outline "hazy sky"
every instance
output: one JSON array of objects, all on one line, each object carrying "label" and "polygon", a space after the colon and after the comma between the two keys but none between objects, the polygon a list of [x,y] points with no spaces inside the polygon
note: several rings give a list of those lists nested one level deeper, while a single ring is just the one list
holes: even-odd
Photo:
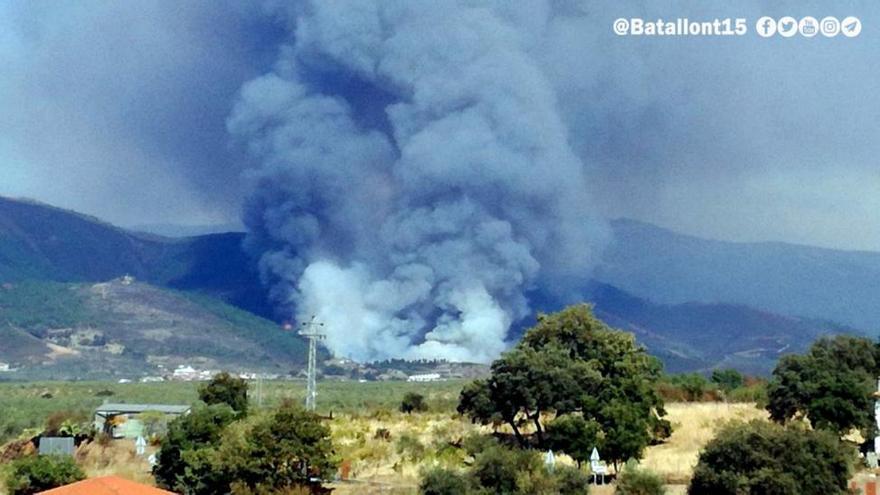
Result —
[{"label": "hazy sky", "polygon": [[[586,167],[596,205],[608,217],[630,216],[696,235],[733,240],[779,240],[844,248],[880,250],[880,23],[878,2],[700,2],[608,2],[526,2],[509,20],[515,28],[532,32],[530,47],[554,86],[572,145]],[[137,2],[9,1],[0,3],[0,194],[29,197],[92,214],[120,224],[168,223],[199,224],[236,222],[247,186],[241,172],[249,167],[243,150],[229,138],[225,125],[243,83],[270,70],[284,44],[296,42],[294,29],[273,3],[142,1]],[[613,35],[613,19],[635,17],[704,19],[745,16],[751,33],[741,38],[634,38]],[[754,22],[761,16],[859,16],[864,26],[858,38],[764,39],[754,34]],[[553,16],[533,16],[535,9],[552,10]]]}]

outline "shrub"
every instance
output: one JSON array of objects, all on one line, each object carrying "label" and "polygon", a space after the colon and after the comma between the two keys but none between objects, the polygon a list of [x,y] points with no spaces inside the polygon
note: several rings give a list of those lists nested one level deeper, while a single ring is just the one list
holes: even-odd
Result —
[{"label": "shrub", "polygon": [[423,412],[428,409],[423,395],[415,392],[407,392],[404,396],[399,409],[401,412],[409,414],[413,412]]},{"label": "shrub", "polygon": [[712,372],[711,379],[712,383],[713,383],[726,393],[742,386],[744,382],[744,379],[741,373],[734,369],[729,368],[725,369],[717,369]]},{"label": "shrub", "polygon": [[471,492],[468,482],[465,476],[455,471],[439,468],[434,468],[422,474],[419,486],[419,493],[423,495],[463,495]]},{"label": "shrub", "polygon": [[473,436],[465,440],[467,446],[478,450],[469,470],[463,474],[453,470],[436,468],[421,473],[420,494],[465,494],[548,495],[588,495],[590,478],[586,473],[572,466],[557,466],[553,472],[547,470],[539,453],[533,450],[527,450],[502,446],[492,439],[488,442],[476,441],[477,437]]},{"label": "shrub", "polygon": [[153,469],[153,474],[159,487],[181,492],[187,491],[186,486],[194,484],[206,484],[198,477],[204,467],[196,453],[207,447],[213,447],[218,443],[224,428],[234,420],[235,412],[225,404],[197,408],[187,415],[178,417],[169,424],[167,433],[161,442],[157,458],[157,464]]},{"label": "shrub", "polygon": [[559,495],[587,495],[589,492],[590,480],[590,476],[580,469],[570,466],[557,466],[554,474],[557,482],[557,491]]},{"label": "shrub", "polygon": [[80,412],[62,411],[58,411],[49,415],[45,423],[44,432],[45,436],[75,436],[86,431],[82,424],[87,424],[89,419],[86,415]]},{"label": "shrub", "polygon": [[760,409],[765,409],[768,403],[767,386],[766,382],[760,381],[753,381],[753,382],[734,389],[726,394],[726,399],[731,402],[752,403],[756,403]]},{"label": "shrub", "polygon": [[398,438],[396,448],[399,455],[401,455],[404,459],[414,463],[422,460],[426,452],[425,446],[416,438],[407,434],[403,434]]},{"label": "shrub", "polygon": [[[336,470],[329,428],[323,424],[320,417],[297,404],[288,402],[269,414],[263,414],[247,421],[240,421],[234,424],[223,433],[220,444],[211,458],[213,471],[228,477],[229,483],[240,482],[253,489],[265,489],[284,490],[313,485],[311,479],[329,479]],[[206,493],[227,492],[217,490]]]},{"label": "shrub", "polygon": [[374,434],[373,438],[377,440],[387,441],[391,441],[391,433],[389,429],[385,428],[377,428]]},{"label": "shrub", "polygon": [[6,487],[9,495],[29,495],[61,486],[81,480],[85,478],[85,474],[75,463],[73,458],[69,456],[52,455],[48,456],[40,455],[26,457],[13,462],[6,483]]},{"label": "shrub", "polygon": [[494,446],[485,450],[476,457],[472,468],[471,475],[477,485],[489,489],[493,493],[502,493],[511,494],[518,492],[518,478],[526,472],[542,468],[537,454],[532,451],[506,448],[501,446]]},{"label": "shrub", "polygon": [[462,439],[462,446],[468,455],[475,457],[480,453],[489,448],[498,445],[498,441],[494,437],[477,433],[472,433]]},{"label": "shrub", "polygon": [[666,493],[662,478],[658,475],[650,471],[639,468],[636,463],[630,462],[625,467],[618,480],[615,491],[615,495],[663,495]]},{"label": "shrub", "polygon": [[764,494],[813,493],[827,495],[848,494],[846,484],[851,474],[855,455],[855,449],[841,442],[833,433],[821,430],[810,430],[795,424],[787,428],[773,423],[756,420],[746,424],[733,424],[723,428],[713,440],[709,442],[701,453],[688,491],[689,495],[734,495],[758,493]]},{"label": "shrub", "polygon": [[199,398],[208,405],[221,404],[226,404],[242,415],[246,415],[248,408],[248,400],[247,396],[248,386],[247,382],[243,379],[231,375],[227,372],[221,372],[214,376],[211,381],[199,388]]}]

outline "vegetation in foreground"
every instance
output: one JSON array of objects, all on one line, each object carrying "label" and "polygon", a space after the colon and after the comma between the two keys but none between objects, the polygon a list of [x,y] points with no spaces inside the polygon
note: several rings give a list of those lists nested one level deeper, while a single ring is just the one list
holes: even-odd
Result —
[{"label": "vegetation in foreground", "polygon": [[58,455],[36,455],[23,457],[11,463],[10,470],[6,480],[6,488],[9,495],[28,495],[85,479],[85,474],[71,457]]},{"label": "vegetation in foreground", "polygon": [[[597,447],[615,467],[631,458],[640,458],[649,443],[661,441],[670,434],[670,424],[662,418],[666,413],[656,386],[661,376],[661,363],[635,342],[632,334],[612,329],[594,317],[589,305],[575,305],[555,314],[539,316],[538,324],[528,331],[517,346],[492,363],[490,378],[471,383],[463,389],[458,411],[485,425],[508,425],[521,448],[532,447],[545,451],[549,448],[568,453],[580,464],[589,459],[593,447]],[[534,434],[527,436],[523,428],[528,428]]]},{"label": "vegetation in foreground", "polygon": [[822,429],[814,430],[803,427],[786,427],[766,422],[755,421],[745,424],[732,424],[724,428],[703,450],[688,490],[689,495],[789,494],[843,495],[848,493],[847,482],[852,475],[855,458],[854,447],[841,441],[834,433]]},{"label": "vegetation in foreground", "polygon": [[[98,403],[120,393],[130,402],[199,403],[192,414],[176,421],[161,436],[156,482],[184,493],[273,493],[292,490],[334,475],[338,464],[353,479],[379,481],[400,488],[400,493],[496,493],[529,494],[583,492],[589,451],[596,445],[618,478],[613,488],[620,494],[662,493],[662,483],[690,484],[690,492],[727,494],[788,493],[844,493],[854,465],[854,445],[843,434],[871,434],[869,400],[878,361],[878,345],[864,339],[841,337],[819,339],[806,355],[783,358],[767,386],[729,370],[718,370],[709,377],[694,375],[665,376],[629,334],[608,328],[582,306],[543,317],[518,346],[495,361],[490,377],[470,383],[321,383],[321,406],[335,411],[333,419],[323,420],[286,401],[302,401],[302,389],[268,381],[259,396],[241,379],[222,373],[209,384],[1,384],[0,402],[36,405],[44,433],[81,435],[90,417],[73,407],[66,412],[52,411],[49,405]],[[100,474],[94,464],[107,464],[107,456],[121,456],[115,442],[98,436],[79,449],[76,462],[89,475]],[[727,402],[741,397],[760,397],[775,424],[766,421],[768,414],[750,405]],[[551,447],[557,454],[557,469],[548,469],[540,455]],[[4,455],[43,460],[12,448],[26,443],[7,444]],[[9,462],[1,468],[8,483],[20,478]],[[363,484],[353,492],[344,483],[333,486],[341,493],[365,493]],[[664,404],[668,396],[689,401],[722,401]],[[629,464],[620,469],[624,461],[642,458],[639,467]],[[457,399],[460,415],[451,414]],[[726,418],[757,422],[728,422]],[[296,469],[278,469],[279,463]]]}]

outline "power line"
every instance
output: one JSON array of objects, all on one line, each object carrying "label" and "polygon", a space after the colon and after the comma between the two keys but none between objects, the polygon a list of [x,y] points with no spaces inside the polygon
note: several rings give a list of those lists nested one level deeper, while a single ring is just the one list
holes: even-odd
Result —
[{"label": "power line", "polygon": [[325,325],[320,322],[316,322],[316,317],[313,315],[309,321],[301,323],[302,328],[299,332],[300,335],[309,339],[308,371],[307,374],[307,392],[305,402],[306,409],[310,411],[315,411],[316,407],[317,386],[316,383],[316,349],[318,340],[322,340],[327,336],[319,329]]}]

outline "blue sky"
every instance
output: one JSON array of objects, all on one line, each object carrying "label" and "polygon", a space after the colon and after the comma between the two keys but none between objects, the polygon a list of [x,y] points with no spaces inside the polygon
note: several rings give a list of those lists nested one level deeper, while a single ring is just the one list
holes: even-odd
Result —
[{"label": "blue sky", "polygon": [[[874,2],[699,2],[593,2],[559,1],[545,7],[541,2],[513,2],[508,21],[531,42],[529,49],[553,85],[570,142],[585,169],[596,208],[606,217],[633,217],[701,236],[735,240],[778,240],[842,248],[880,250],[880,93],[876,90],[880,75],[880,6]],[[241,174],[253,165],[241,145],[229,137],[226,123],[244,83],[270,71],[284,45],[295,44],[295,17],[274,3],[141,1],[136,3],[15,1],[0,3],[0,194],[29,197],[92,214],[120,224],[169,223],[196,224],[236,222],[249,186]],[[610,24],[619,17],[711,19],[717,17],[746,17],[751,31],[759,16],[859,16],[864,26],[859,38],[764,39],[752,34],[739,38],[632,38],[613,35]],[[378,94],[365,94],[365,115],[381,115],[384,108]],[[329,75],[323,83],[329,87],[342,84]]]}]

